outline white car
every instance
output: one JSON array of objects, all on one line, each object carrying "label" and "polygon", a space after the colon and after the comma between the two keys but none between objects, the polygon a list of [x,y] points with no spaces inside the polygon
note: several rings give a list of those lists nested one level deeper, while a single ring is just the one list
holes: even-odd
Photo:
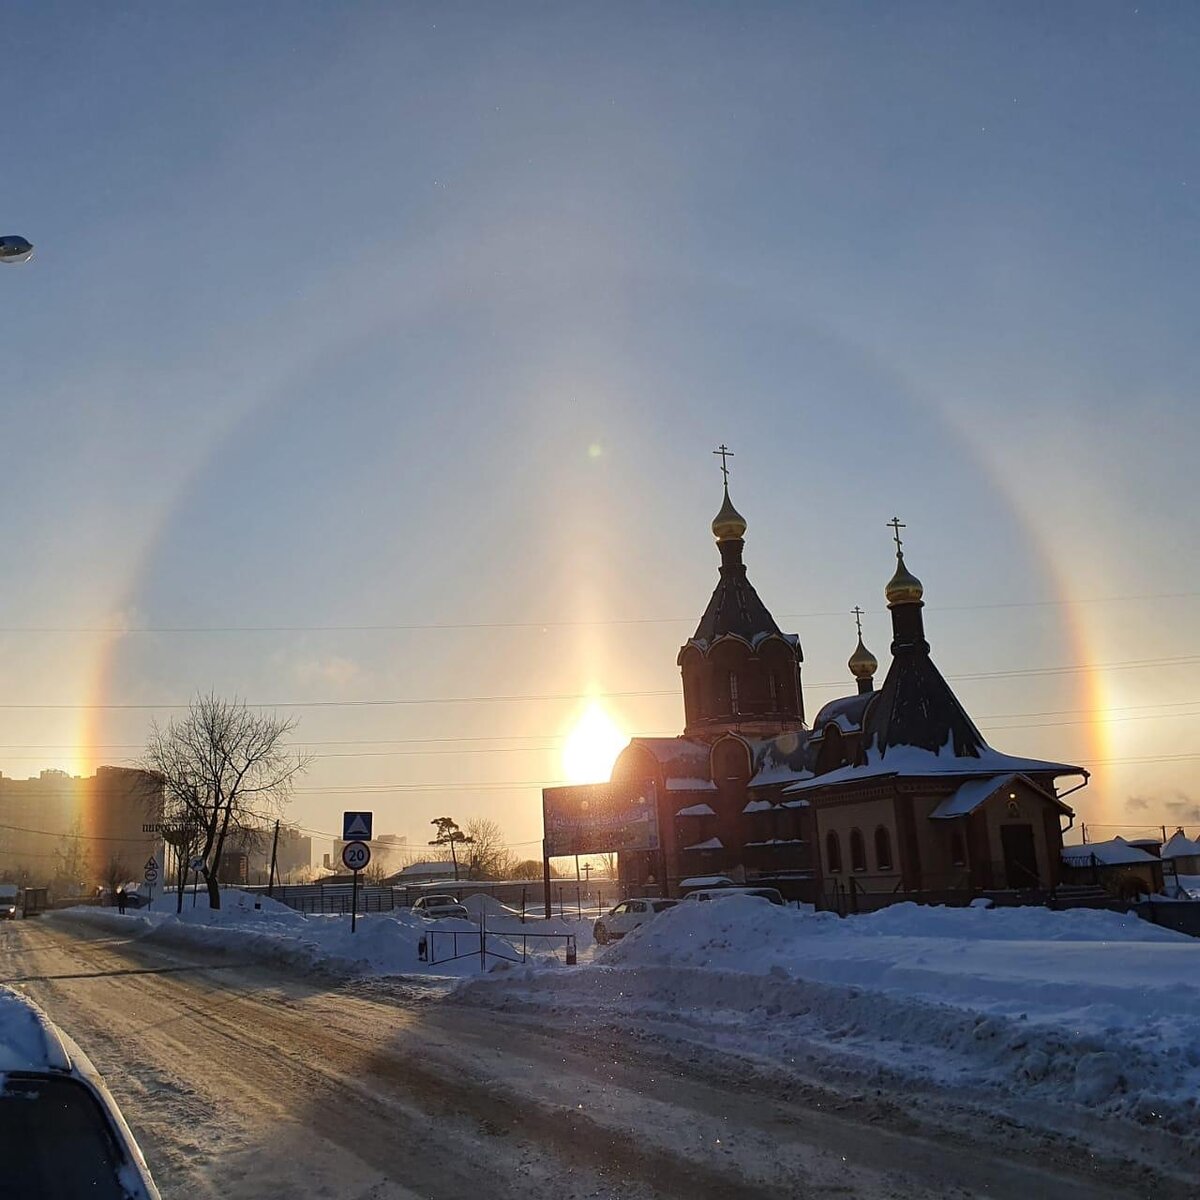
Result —
[{"label": "white car", "polygon": [[676,905],[678,900],[651,897],[626,900],[616,905],[595,922],[593,931],[596,942],[603,945],[620,938],[657,914]]},{"label": "white car", "polygon": [[413,905],[411,911],[416,915],[431,919],[456,918],[471,920],[469,911],[454,895],[443,895],[421,896]]},{"label": "white car", "polygon": [[117,1106],[91,1062],[69,1037],[55,1027],[39,1007],[17,992],[0,985],[0,1170],[5,1196],[37,1198],[41,1200],[76,1200],[84,1196],[98,1200],[161,1200],[141,1152]]}]

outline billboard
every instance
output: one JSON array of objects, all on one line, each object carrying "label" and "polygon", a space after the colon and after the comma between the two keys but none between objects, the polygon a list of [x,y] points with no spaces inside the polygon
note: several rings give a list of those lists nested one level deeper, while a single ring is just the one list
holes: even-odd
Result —
[{"label": "billboard", "polygon": [[658,850],[660,846],[655,786],[652,782],[596,784],[543,789],[543,810],[546,857],[613,852]]}]

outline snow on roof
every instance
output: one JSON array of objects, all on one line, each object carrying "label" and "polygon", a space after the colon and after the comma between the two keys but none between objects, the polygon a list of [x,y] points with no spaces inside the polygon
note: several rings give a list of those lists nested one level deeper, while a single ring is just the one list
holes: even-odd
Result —
[{"label": "snow on roof", "polygon": [[734,881],[727,876],[712,876],[690,877],[681,880],[679,887],[684,888],[695,888],[725,886],[732,886]]},{"label": "snow on roof", "polygon": [[805,760],[809,734],[807,730],[799,729],[772,738],[750,741],[753,758],[754,773],[749,781],[749,787],[787,784],[809,776]]},{"label": "snow on roof", "polygon": [[667,791],[695,791],[714,792],[718,789],[715,784],[709,780],[703,778],[673,777],[667,779],[665,786]]},{"label": "snow on roof", "polygon": [[1128,844],[1123,838],[1117,837],[1108,841],[1064,846],[1061,853],[1062,859],[1067,865],[1079,867],[1091,865],[1093,857],[1098,865],[1109,866],[1128,865],[1158,862],[1155,856]]},{"label": "snow on roof", "polygon": [[678,817],[715,816],[715,811],[707,804],[701,803],[677,810],[675,814]]},{"label": "snow on roof", "polygon": [[680,777],[708,779],[710,770],[710,749],[707,744],[682,737],[634,737],[629,745],[639,747],[650,753],[657,761],[665,778]]},{"label": "snow on roof", "polygon": [[423,861],[409,864],[397,873],[397,878],[433,877],[454,877],[454,866],[452,862],[429,862]]},{"label": "snow on roof", "polygon": [[764,840],[747,842],[743,843],[744,847],[760,847],[780,845],[786,845],[790,846],[806,844],[804,839],[795,838],[791,839],[772,838]]},{"label": "snow on roof", "polygon": [[694,850],[699,851],[724,849],[724,845],[719,838],[713,837],[702,842],[683,847],[686,850]]},{"label": "snow on roof", "polygon": [[8,987],[0,986],[0,1073],[11,1071],[23,1071],[70,1070],[70,1059],[57,1033],[44,1014],[35,1004]]},{"label": "snow on roof", "polygon": [[798,769],[785,764],[772,762],[758,771],[749,781],[748,786],[752,787],[790,784],[811,777],[811,772],[805,768]]},{"label": "snow on roof", "polygon": [[1010,756],[987,747],[978,755],[955,755],[949,745],[936,752],[909,746],[893,747],[883,756],[873,745],[868,751],[868,762],[862,765],[848,766],[798,782],[785,789],[786,795],[820,787],[853,783],[861,779],[889,777],[918,777],[944,775],[1002,775],[1008,773],[1031,775],[1085,775],[1082,768],[1067,764]]},{"label": "snow on roof", "polygon": [[771,810],[774,806],[773,802],[763,799],[758,800],[752,800],[747,803],[742,810],[742,814],[747,814]]},{"label": "snow on roof", "polygon": [[839,698],[827,702],[818,712],[812,723],[814,736],[821,737],[826,725],[832,722],[843,732],[855,732],[861,729],[866,707],[879,694],[873,691]]},{"label": "snow on roof", "polygon": [[1186,837],[1182,830],[1178,830],[1162,847],[1161,856],[1164,859],[1181,857],[1200,856],[1200,841]]},{"label": "snow on roof", "polygon": [[1003,788],[1011,785],[1018,777],[1014,772],[1003,776],[995,776],[972,780],[962,785],[953,793],[941,801],[930,815],[931,819],[947,819],[968,815]]}]

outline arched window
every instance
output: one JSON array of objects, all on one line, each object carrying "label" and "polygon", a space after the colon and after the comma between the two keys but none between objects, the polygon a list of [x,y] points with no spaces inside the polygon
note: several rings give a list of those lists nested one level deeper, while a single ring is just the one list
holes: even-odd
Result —
[{"label": "arched window", "polygon": [[740,714],[739,683],[737,672],[729,671],[729,689],[731,708],[733,714]]},{"label": "arched window", "polygon": [[842,873],[842,866],[840,843],[836,832],[830,831],[827,835],[826,844],[828,871],[832,874]]},{"label": "arched window", "polygon": [[852,829],[849,836],[851,870],[857,872],[866,870],[866,858],[864,840],[861,832],[857,829]]},{"label": "arched window", "polygon": [[890,834],[886,827],[879,826],[874,834],[877,869],[882,870],[890,870],[893,866]]}]

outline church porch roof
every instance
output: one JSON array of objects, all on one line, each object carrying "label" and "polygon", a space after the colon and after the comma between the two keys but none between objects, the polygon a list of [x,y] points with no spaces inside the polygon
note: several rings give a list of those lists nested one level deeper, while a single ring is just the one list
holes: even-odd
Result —
[{"label": "church porch roof", "polygon": [[1020,774],[1028,776],[1087,776],[1085,769],[1074,765],[1007,755],[984,746],[978,755],[957,755],[949,743],[936,752],[910,746],[894,748],[884,757],[875,748],[868,749],[866,763],[842,767],[828,773],[800,781],[784,789],[786,796],[820,788],[849,786],[856,783],[893,777],[899,778],[997,776]]}]

